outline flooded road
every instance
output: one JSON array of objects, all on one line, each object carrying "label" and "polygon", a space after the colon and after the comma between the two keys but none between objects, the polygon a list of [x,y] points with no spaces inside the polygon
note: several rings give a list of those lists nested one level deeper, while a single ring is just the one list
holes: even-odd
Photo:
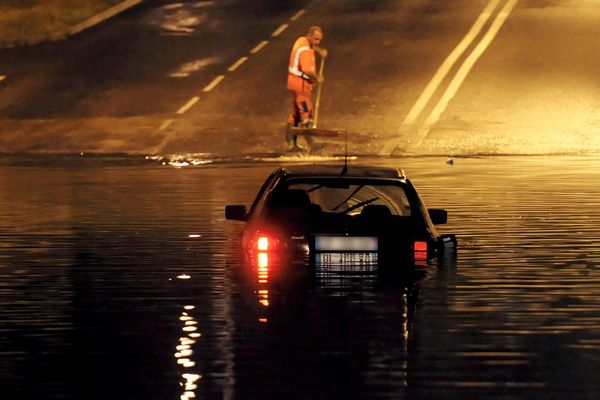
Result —
[{"label": "flooded road", "polygon": [[0,170],[0,391],[2,399],[287,399],[378,398],[593,399],[600,391],[597,372],[600,367],[600,164],[598,157],[544,157],[456,158],[450,165],[445,158],[376,159],[355,161],[404,168],[430,207],[448,209],[449,223],[440,227],[441,233],[456,233],[460,244],[456,265],[433,266],[420,280],[399,282],[381,282],[342,290],[310,283],[283,295],[256,290],[241,267],[237,254],[239,223],[223,219],[225,204],[249,204],[276,162],[231,163],[176,168],[149,161],[72,158],[24,162],[2,160]]}]

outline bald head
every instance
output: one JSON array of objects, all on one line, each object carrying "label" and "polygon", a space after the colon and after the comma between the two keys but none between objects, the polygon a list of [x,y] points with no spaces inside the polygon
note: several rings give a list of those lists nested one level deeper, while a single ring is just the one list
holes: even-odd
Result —
[{"label": "bald head", "polygon": [[311,46],[311,47],[318,46],[321,42],[323,38],[323,33],[322,29],[318,26],[311,26],[308,31],[307,36],[307,38]]}]

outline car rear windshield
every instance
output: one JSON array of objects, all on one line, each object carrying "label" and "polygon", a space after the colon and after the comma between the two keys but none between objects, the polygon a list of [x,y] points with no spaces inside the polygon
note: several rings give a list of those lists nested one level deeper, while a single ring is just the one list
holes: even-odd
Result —
[{"label": "car rear windshield", "polygon": [[389,210],[391,215],[404,216],[411,216],[411,206],[406,193],[403,187],[399,185],[373,182],[356,182],[349,184],[341,184],[334,182],[327,183],[309,182],[291,182],[287,189],[301,189],[307,192],[312,203],[319,205],[324,212],[345,213],[349,215],[356,215],[361,213],[366,206],[379,206],[377,207],[369,207],[370,210],[381,209],[385,207]]}]

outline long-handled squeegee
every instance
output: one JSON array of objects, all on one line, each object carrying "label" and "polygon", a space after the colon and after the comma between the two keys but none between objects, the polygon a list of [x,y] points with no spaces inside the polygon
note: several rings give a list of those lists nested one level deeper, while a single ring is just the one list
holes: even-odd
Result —
[{"label": "long-handled squeegee", "polygon": [[[292,128],[293,134],[298,135],[314,136],[327,137],[335,137],[339,136],[340,132],[339,130],[323,129],[317,128],[319,114],[319,110],[321,94],[322,90],[323,82],[318,82],[317,92],[315,100],[314,110],[313,115],[313,127],[309,128],[302,128],[296,127]],[[321,57],[319,71],[319,76],[323,76],[324,67],[325,63],[325,59]]]}]

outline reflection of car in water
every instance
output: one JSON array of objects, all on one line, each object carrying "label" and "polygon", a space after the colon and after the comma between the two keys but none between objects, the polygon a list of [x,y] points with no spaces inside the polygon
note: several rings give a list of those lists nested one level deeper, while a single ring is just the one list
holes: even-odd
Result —
[{"label": "reflection of car in water", "polygon": [[[236,340],[236,360],[235,395],[241,398],[280,399],[369,399],[380,393],[400,393],[408,387],[410,366],[409,347],[418,324],[412,325],[417,317],[422,280],[428,274],[421,271],[409,276],[375,277],[371,279],[344,277],[337,279],[320,279],[315,282],[305,279],[299,279],[273,290],[268,283],[259,285],[254,293],[246,289],[233,299],[241,311],[235,325],[242,340]],[[245,357],[252,349],[260,349],[261,357]],[[437,268],[436,272],[444,272],[447,268]]]},{"label": "reflection of car in water", "polygon": [[249,211],[242,205],[230,205],[226,207],[226,219],[246,221],[241,241],[245,262],[258,268],[259,279],[277,281],[281,278],[311,271],[318,278],[326,278],[334,274],[357,275],[406,272],[425,267],[428,261],[454,251],[456,243],[454,236],[437,234],[434,224],[444,224],[447,219],[447,211],[439,209],[427,209],[415,188],[403,172],[392,168],[353,166],[341,172],[338,166],[301,165],[275,169],[264,183]]}]

